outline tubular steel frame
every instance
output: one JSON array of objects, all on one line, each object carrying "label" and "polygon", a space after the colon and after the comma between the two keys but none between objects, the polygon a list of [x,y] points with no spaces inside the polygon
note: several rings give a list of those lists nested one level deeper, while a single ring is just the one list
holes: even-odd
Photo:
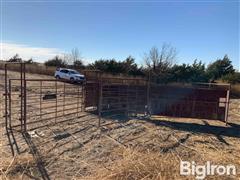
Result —
[{"label": "tubular steel frame", "polygon": [[116,84],[106,83],[102,83],[100,87],[99,106],[99,120],[102,116],[109,117],[116,116],[120,114],[127,114],[131,113],[135,114],[142,114],[150,116],[153,114],[157,115],[181,117],[185,117],[198,118],[222,120],[226,123],[228,122],[229,98],[231,88],[229,84],[225,84],[219,85],[207,83],[197,83],[188,87],[171,86],[152,83],[149,81],[144,85],[138,85],[140,86],[120,83]]},{"label": "tubular steel frame", "polygon": [[24,63],[18,62],[20,63],[6,63],[4,67],[5,77],[5,94],[4,92],[5,100],[5,116],[4,114],[5,120],[5,127],[7,132],[8,130],[8,125],[10,129],[12,128],[11,125],[11,119],[9,119],[9,117],[11,118],[11,104],[10,107],[9,109],[8,105],[9,101],[11,103],[11,82],[9,78],[8,80],[8,65],[14,64],[19,65],[20,65],[20,79],[17,80],[20,80],[20,96],[21,100],[20,113],[20,119],[19,119],[21,123],[21,131],[24,132],[26,131],[26,115],[25,117],[26,111],[26,101],[24,97],[25,97],[26,93],[26,88],[25,77],[26,79],[25,70],[25,63]]},{"label": "tubular steel frame", "polygon": [[[53,79],[49,80],[50,79],[25,79],[26,84],[26,89],[31,89],[35,88],[34,92],[28,93],[25,97],[26,103],[32,105],[32,109],[28,109],[29,113],[26,113],[27,119],[31,120],[30,116],[39,117],[41,122],[45,120],[49,121],[54,118],[54,124],[58,123],[58,119],[70,115],[76,115],[78,116],[80,112],[83,108],[82,109],[83,86],[77,85],[68,84],[64,82]],[[40,111],[40,113],[35,113],[35,109]],[[33,86],[31,83],[38,84]],[[30,114],[32,112],[36,114]]]},{"label": "tubular steel frame", "polygon": [[[132,78],[118,79],[120,78],[104,78],[100,75],[95,81],[87,82],[83,85],[69,85],[69,83],[52,79],[26,79],[26,63],[14,63],[20,66],[20,79],[12,79],[8,78],[8,66],[13,63],[6,63],[5,68],[5,129],[12,128],[12,93],[13,81],[17,81],[20,82],[20,123],[22,133],[27,131],[28,111],[28,105],[35,105],[38,113],[37,115],[42,120],[44,115],[54,114],[54,123],[57,123],[59,113],[62,112],[62,117],[71,114],[75,114],[78,116],[80,111],[86,111],[86,107],[96,107],[98,118],[98,127],[101,127],[101,116],[110,117],[120,114],[130,115],[133,114],[142,114],[147,115],[156,114],[156,105],[161,112],[163,108],[169,108],[173,111],[180,111],[177,107],[182,106],[180,102],[182,101],[187,104],[190,102],[193,109],[200,101],[195,99],[197,96],[197,92],[191,101],[188,97],[181,95],[182,99],[177,96],[174,96],[180,105],[174,106],[172,107],[167,104],[164,104],[164,98],[170,100],[163,90],[163,85],[151,83],[150,74],[148,80],[143,81],[139,81]],[[230,85],[226,85],[224,90],[219,94],[219,98],[225,98],[224,102],[220,102],[220,100],[215,99],[211,101],[201,101],[203,105],[207,103],[209,104],[214,103],[218,107],[220,103],[224,103],[224,116],[223,120],[227,123],[229,104]],[[214,84],[203,84],[195,85],[195,89],[192,91],[204,89],[209,96],[215,92],[219,91],[217,86]],[[48,109],[54,108],[54,111],[50,112],[43,112],[44,106],[44,101],[43,96],[51,99],[52,105]],[[44,86],[45,81],[54,85],[49,89],[54,90],[49,95],[46,85]],[[35,88],[31,83],[32,83],[39,83]],[[33,88],[39,89],[34,93],[31,89]],[[72,110],[77,110],[76,111],[69,113],[68,112]],[[174,89],[174,87],[166,87],[170,89]],[[190,114],[195,115],[194,110]],[[74,98],[77,102],[72,102]],[[215,113],[218,114],[218,108]],[[67,86],[72,86],[72,89],[68,87]],[[32,97],[28,95],[32,93]],[[226,94],[226,96],[221,95],[220,94]],[[67,103],[68,99],[71,103]],[[185,112],[187,111],[182,111],[180,114]],[[194,95],[195,93],[187,95]],[[174,90],[171,95],[173,95]]]},{"label": "tubular steel frame", "polygon": [[[79,115],[80,111],[85,111],[85,101],[83,100],[85,92],[84,85],[76,85],[54,79],[26,79],[25,69],[26,63],[6,63],[4,71],[5,77],[5,88],[4,92],[5,100],[5,128],[7,132],[13,128],[20,126],[20,131],[26,134],[27,130],[27,122],[32,123],[30,112],[35,112],[34,118],[39,117],[40,121],[54,119],[54,123],[57,123],[57,119],[69,115]],[[8,78],[8,65],[15,64],[20,67],[20,78]],[[31,106],[35,106],[35,109],[30,111]],[[50,118],[42,117],[46,115]],[[48,83],[48,84],[44,86],[44,83]],[[18,120],[20,120],[20,124],[18,124]],[[58,115],[62,113],[61,117]],[[54,117],[50,117],[53,115],[54,113]],[[16,91],[13,89],[17,89]],[[61,110],[60,105],[62,108]]]}]

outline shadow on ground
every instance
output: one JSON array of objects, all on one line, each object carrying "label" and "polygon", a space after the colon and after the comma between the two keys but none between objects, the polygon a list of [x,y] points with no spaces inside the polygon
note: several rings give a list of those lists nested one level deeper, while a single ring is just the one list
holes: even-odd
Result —
[{"label": "shadow on ground", "polygon": [[228,144],[223,138],[223,136],[228,137],[240,138],[240,125],[232,123],[229,123],[229,125],[224,127],[222,126],[218,126],[210,125],[206,122],[208,121],[203,121],[205,125],[194,123],[175,122],[164,120],[158,120],[146,119],[144,120],[158,126],[163,126],[178,130],[185,131],[193,133],[199,133],[215,135],[220,141],[228,145]]}]

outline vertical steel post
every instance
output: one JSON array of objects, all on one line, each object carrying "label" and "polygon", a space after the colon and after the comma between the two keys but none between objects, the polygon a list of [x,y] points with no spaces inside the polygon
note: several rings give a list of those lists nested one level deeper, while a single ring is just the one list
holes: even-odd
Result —
[{"label": "vertical steel post", "polygon": [[82,85],[82,96],[81,107],[81,111],[84,112],[85,110],[85,96],[86,98],[85,93],[86,87],[85,89],[86,83]]},{"label": "vertical steel post", "polygon": [[65,83],[64,81],[63,94],[63,115],[65,115],[65,93],[66,95],[65,88]]},{"label": "vertical steel post", "polygon": [[99,98],[98,102],[99,100],[98,105],[98,121],[99,119],[98,124],[98,128],[100,128],[101,124],[101,118],[102,104],[102,76],[100,76],[99,87]]},{"label": "vertical steel post", "polygon": [[57,103],[58,105],[57,98],[57,81],[55,81],[55,92],[56,96],[55,107],[55,123],[56,125],[57,115]]},{"label": "vertical steel post", "polygon": [[20,94],[21,104],[20,102],[21,106],[20,111],[21,115],[20,119],[21,123],[21,130],[23,133],[23,72],[22,74],[23,69],[23,65],[24,64],[20,63],[20,86],[21,86],[20,90]]},{"label": "vertical steel post", "polygon": [[26,93],[27,91],[26,76],[26,69],[25,65],[26,65],[24,62],[23,67],[23,74],[24,88],[24,132],[28,131],[27,130],[27,126],[26,124],[27,118],[27,97]]},{"label": "vertical steel post", "polygon": [[40,81],[40,100],[39,98],[40,102],[40,120],[42,120],[42,81]]},{"label": "vertical steel post", "polygon": [[134,102],[135,106],[135,114],[133,115],[137,116],[138,112],[138,106],[139,108],[138,101],[138,93],[137,95],[138,91],[138,86],[136,86],[135,89],[135,104]]},{"label": "vertical steel post", "polygon": [[79,102],[80,90],[79,91],[80,86],[78,86],[77,97],[77,118],[79,114]]},{"label": "vertical steel post", "polygon": [[8,104],[7,106],[8,100],[8,91],[7,87],[8,89],[7,84],[7,78],[8,80],[7,75],[7,64],[5,64],[5,95],[4,93],[5,97],[5,127],[7,132],[8,130]]},{"label": "vertical steel post", "polygon": [[24,91],[23,89],[24,95],[22,96],[24,96],[23,100],[24,98],[23,106],[24,104],[23,111],[23,120],[24,132],[28,131],[27,130],[26,122],[27,118],[27,103],[26,88],[27,88],[26,85],[26,80],[24,80]]},{"label": "vertical steel post", "polygon": [[226,98],[225,109],[225,122],[227,125],[228,121],[228,117],[229,105],[229,101],[230,93],[231,85],[229,89],[227,92]]},{"label": "vertical steel post", "polygon": [[9,116],[8,114],[9,120],[9,125],[10,129],[12,129],[11,120],[11,103],[12,105],[11,98],[11,80],[9,79],[8,95],[9,99],[8,104],[9,102],[8,110]]},{"label": "vertical steel post", "polygon": [[149,72],[147,84],[147,115],[151,115],[150,112],[150,79],[151,73],[149,69]]}]

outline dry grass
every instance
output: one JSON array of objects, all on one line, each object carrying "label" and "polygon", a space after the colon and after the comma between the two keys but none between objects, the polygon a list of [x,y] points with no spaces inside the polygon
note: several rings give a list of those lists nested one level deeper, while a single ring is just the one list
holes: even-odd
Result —
[{"label": "dry grass", "polygon": [[[46,66],[43,64],[40,63],[36,64],[26,64],[26,65],[25,69],[27,74],[27,78],[30,78],[32,74],[33,75],[44,75],[50,77],[50,76],[53,77],[56,69],[56,67],[52,66]],[[105,73],[101,72],[101,75],[103,79],[106,79],[103,81],[114,82],[122,82],[127,80],[125,79],[129,79],[129,83],[144,84],[145,82],[145,78],[141,77],[129,76],[131,75],[117,74]],[[100,76],[100,71],[98,70],[91,70],[85,69],[87,70],[79,69],[75,69],[77,70],[85,75],[88,80],[95,80],[99,78]],[[16,72],[20,72],[20,65],[18,64],[12,64],[8,66],[8,72],[17,74],[18,78],[20,77],[20,73],[16,73]],[[4,72],[5,66],[5,62],[1,62],[0,60],[0,71],[1,69],[3,73]],[[14,72],[9,72],[12,71]]]},{"label": "dry grass", "polygon": [[31,154],[20,154],[22,155],[17,155],[11,158],[9,157],[1,157],[2,164],[0,170],[0,175],[2,179],[22,179],[27,176],[28,177],[34,177],[34,175],[37,171],[35,160]]},{"label": "dry grass", "polygon": [[[26,72],[29,73],[45,75],[53,75],[56,69],[56,67],[48,67],[41,64],[27,64],[26,67]],[[14,71],[16,72],[20,72],[20,65],[18,64],[11,64],[11,66],[8,66],[8,70]],[[0,62],[0,69],[3,70],[4,70],[5,66],[4,68],[5,63],[4,62]]]},{"label": "dry grass", "polygon": [[114,162],[106,168],[99,169],[94,175],[89,177],[84,178],[91,179],[103,179],[108,180],[115,179],[117,180],[130,179],[180,179],[179,170],[179,161],[178,157],[173,154],[169,153],[164,155],[157,152],[145,151],[146,152],[130,149],[131,148],[124,149],[126,148],[121,148],[114,151],[120,159]]},{"label": "dry grass", "polygon": [[236,96],[239,97],[240,97],[240,84],[234,84],[236,85],[232,85],[231,88],[231,93]]},{"label": "dry grass", "polygon": [[[173,151],[167,153],[163,153],[146,150],[147,151],[140,151],[136,149],[126,148],[120,148],[122,149],[113,150],[119,157],[119,159],[109,164],[109,166],[95,170],[97,171],[90,176],[82,178],[87,179],[118,180],[126,180],[124,179],[133,180],[144,180],[148,179],[161,180],[165,180],[174,179],[178,180],[185,179],[195,179],[195,176],[181,176],[179,172],[180,170],[179,164],[182,159],[180,155]],[[229,163],[229,155],[222,153],[218,150],[214,152],[206,152],[204,153],[196,150],[197,154],[203,153],[201,155],[203,159],[198,159],[191,157],[186,161],[194,161],[200,164],[205,164],[207,160],[214,164],[224,164]],[[227,179],[231,178],[235,179],[236,176],[231,177],[227,176],[209,176],[208,179]],[[234,157],[230,158],[232,160],[230,163],[237,165],[237,170],[239,167],[239,159],[234,159]],[[201,148],[202,151],[205,148]]]},{"label": "dry grass", "polygon": [[[177,131],[170,128],[164,128],[159,131],[153,126],[149,126],[149,124],[145,124],[146,129],[143,131],[146,133],[145,137],[149,134],[153,135],[151,144],[145,143],[130,149],[129,145],[125,148],[120,147],[112,150],[111,156],[118,157],[116,161],[111,161],[108,165],[103,168],[97,169],[95,173],[90,176],[82,178],[85,179],[98,179],[111,180],[115,179],[119,180],[128,179],[159,179],[163,180],[168,179],[195,179],[195,176],[181,176],[179,172],[179,165],[181,160],[194,161],[198,164],[202,165],[209,161],[213,164],[221,164],[223,165],[234,164],[238,170],[240,167],[240,158],[239,154],[240,146],[238,138],[224,137],[224,138],[230,145],[226,145],[218,140],[219,137],[213,136],[209,134],[207,135],[191,133],[189,138],[184,142],[182,141],[186,135],[186,132]],[[228,178],[236,179],[236,176],[231,177],[227,176],[210,176],[206,179],[230,179]],[[224,123],[216,121],[208,121],[212,126],[225,127]],[[177,122],[188,121],[190,125],[195,120],[179,118]],[[163,143],[161,139],[159,143],[157,143],[162,135],[164,140],[166,136],[168,140]],[[168,121],[171,122],[171,121],[175,122],[177,118],[169,118]],[[153,148],[149,148],[153,142],[156,142],[156,143]],[[157,122],[160,119],[156,117],[154,118]],[[133,123],[135,124],[142,123],[138,121]],[[168,148],[168,151],[163,151]],[[144,137],[141,138],[143,141]]]},{"label": "dry grass", "polygon": [[[37,132],[42,132],[46,135],[43,137],[36,137],[32,139],[44,160],[44,165],[51,179],[103,179],[107,180],[116,179],[120,180],[125,179],[196,179],[192,176],[188,177],[179,175],[179,164],[180,160],[194,161],[200,164],[203,164],[209,161],[215,164],[235,164],[240,170],[240,149],[239,136],[232,137],[225,135],[221,132],[230,131],[232,127],[226,127],[224,123],[217,121],[183,118],[152,117],[151,121],[146,121],[135,119],[117,123],[113,120],[106,120],[106,130],[99,134],[94,126],[88,123],[96,123],[92,116],[86,117],[76,118],[57,125],[42,127],[38,127]],[[2,134],[2,145],[0,142],[0,149],[7,152],[0,155],[0,175],[1,179],[35,179],[42,179],[32,154],[27,153],[29,150],[24,142],[21,135],[14,131],[14,135],[16,136],[21,152],[20,156],[12,157],[10,151],[7,138],[4,135],[5,129],[0,127]],[[230,122],[235,123],[239,126],[239,116],[236,115],[239,111],[240,104],[239,99],[234,99],[234,104],[230,106]],[[54,140],[53,130],[70,133],[70,136],[60,140]],[[206,179],[229,179],[229,177],[221,177],[213,176]],[[222,131],[216,132],[212,130],[213,126],[222,129]],[[20,74],[11,72],[11,77],[16,77]],[[36,75],[27,74],[29,78],[36,77]],[[198,131],[198,127],[208,131]],[[155,124],[154,121],[160,121],[159,125]],[[39,125],[46,125],[45,121]],[[192,125],[196,128],[187,128]],[[39,124],[30,126],[33,127],[38,126]],[[110,135],[112,139],[105,137]],[[43,78],[48,76],[40,76]],[[208,133],[209,131],[214,133]]]}]

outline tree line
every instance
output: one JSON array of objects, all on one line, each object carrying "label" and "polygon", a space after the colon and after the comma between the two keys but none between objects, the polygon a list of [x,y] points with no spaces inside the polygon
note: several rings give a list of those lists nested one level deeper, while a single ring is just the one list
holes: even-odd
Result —
[{"label": "tree line", "polygon": [[[240,83],[240,73],[235,70],[233,66],[231,61],[227,55],[220,59],[218,59],[211,63],[207,65],[196,59],[192,64],[176,64],[176,58],[177,52],[175,48],[167,44],[163,44],[161,48],[152,47],[147,54],[146,52],[143,59],[144,65],[138,65],[135,61],[135,57],[129,56],[125,59],[121,61],[117,61],[116,59],[101,59],[97,60],[92,63],[88,64],[84,64],[81,56],[78,49],[74,48],[69,54],[65,54],[62,56],[55,56],[54,58],[47,60],[44,64],[47,66],[62,67],[78,69],[82,69],[99,70],[106,73],[116,74],[122,74],[132,76],[139,76],[148,78],[150,74],[151,80],[152,80],[158,83],[163,83],[178,82],[182,83],[203,82],[214,82],[217,80],[221,80],[225,82],[232,83]],[[16,55],[7,61],[12,62],[19,62],[23,60],[17,55]],[[25,62],[30,64],[35,63],[31,58]]]}]

